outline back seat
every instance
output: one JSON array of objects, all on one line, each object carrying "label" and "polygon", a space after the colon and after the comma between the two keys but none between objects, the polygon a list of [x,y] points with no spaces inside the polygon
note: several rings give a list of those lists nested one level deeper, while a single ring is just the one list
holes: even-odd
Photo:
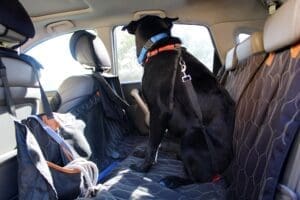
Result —
[{"label": "back seat", "polygon": [[237,103],[243,92],[254,76],[257,71],[261,66],[265,60],[267,55],[264,50],[263,43],[263,34],[260,32],[254,32],[251,36],[241,43],[239,44],[228,52],[226,58],[226,65],[225,69],[226,71],[222,78],[221,82],[225,87],[228,91],[233,99]]},{"label": "back seat", "polygon": [[[230,186],[231,198],[242,199],[273,199],[281,173],[284,169],[284,164],[295,136],[299,134],[300,122],[299,102],[300,98],[299,88],[300,74],[299,46],[300,38],[300,31],[297,26],[300,22],[300,2],[295,0],[289,0],[272,16],[268,18],[264,27],[263,40],[263,45],[267,54],[263,52],[262,46],[248,58],[242,55],[245,51],[243,47],[249,46],[249,41],[253,41],[257,34],[254,35],[244,42],[236,47],[236,55],[239,62],[233,71],[229,72],[225,82],[225,86],[236,102],[236,118],[233,143],[235,155],[231,170],[230,181],[233,184]],[[297,189],[292,187],[288,192],[296,194]],[[300,164],[290,159],[289,165]],[[299,151],[299,143],[295,142],[294,145],[298,150],[293,151]],[[299,165],[286,169],[299,169]],[[295,183],[295,179],[299,182],[299,172],[297,178],[293,178]],[[296,157],[299,153],[290,154]],[[291,173],[287,172],[289,177],[291,178]],[[283,187],[278,187],[282,190]]]},{"label": "back seat", "polygon": [[[226,61],[227,71],[223,77],[224,84],[236,102],[236,118],[233,142],[234,148],[234,159],[225,177],[231,185],[227,186],[224,182],[197,184],[188,185],[174,190],[170,190],[158,184],[159,179],[165,175],[178,175],[185,176],[183,170],[181,162],[169,155],[160,152],[157,164],[147,173],[143,174],[129,170],[130,164],[140,159],[129,156],[115,171],[114,176],[103,184],[106,192],[110,192],[117,199],[139,198],[148,199],[245,199],[249,200],[264,199],[274,199],[279,182],[282,172],[293,142],[300,129],[300,111],[299,106],[300,95],[299,91],[300,71],[300,57],[299,53],[300,31],[295,24],[300,24],[299,14],[300,10],[300,2],[296,0],[288,0],[274,15],[269,17],[264,28],[264,33],[256,33],[247,40],[231,50]],[[294,169],[294,175],[298,168],[289,166],[300,163],[290,158],[287,167]],[[295,151],[299,151],[299,141],[293,143],[296,149],[290,155],[300,156]],[[291,178],[291,173],[285,173],[287,177]],[[281,34],[274,38],[274,32]],[[290,188],[291,192],[296,192],[295,188]],[[165,198],[164,194],[169,194],[169,198]],[[102,199],[100,195],[95,199]]]}]

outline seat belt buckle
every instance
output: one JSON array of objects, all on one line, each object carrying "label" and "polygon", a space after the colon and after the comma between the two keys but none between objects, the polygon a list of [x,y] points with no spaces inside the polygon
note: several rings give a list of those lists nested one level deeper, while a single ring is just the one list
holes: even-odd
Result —
[{"label": "seat belt buckle", "polygon": [[181,67],[182,76],[181,78],[183,83],[188,82],[186,81],[191,81],[192,79],[190,75],[185,73],[187,72],[186,71],[187,67],[182,57],[179,57],[179,64]]}]

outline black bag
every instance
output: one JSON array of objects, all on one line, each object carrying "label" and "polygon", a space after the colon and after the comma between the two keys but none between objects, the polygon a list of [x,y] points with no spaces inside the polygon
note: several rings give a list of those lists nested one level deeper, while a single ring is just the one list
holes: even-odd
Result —
[{"label": "black bag", "polygon": [[53,129],[44,123],[40,116],[34,116],[29,117],[21,122],[15,121],[17,143],[18,147],[19,179],[19,199],[73,199],[79,196],[93,196],[96,192],[96,186],[98,175],[98,170],[95,164],[82,158],[75,158],[73,149],[65,142],[63,138],[56,133]]},{"label": "black bag", "polygon": [[[45,114],[39,116],[35,115],[30,116],[21,122],[15,118],[15,123],[17,146],[18,153],[17,156],[19,168],[18,171],[19,199],[25,200],[40,199],[74,199],[78,197],[87,197],[94,196],[98,190],[96,186],[98,177],[98,168],[93,162],[85,160],[77,155],[83,152],[75,153],[75,149],[88,152],[90,150],[86,146],[79,143],[73,147],[68,144],[59,134],[60,130],[67,134],[72,135],[71,139],[80,140],[81,135],[77,132],[72,134],[73,130],[80,131],[80,129],[74,128],[70,128],[73,124],[69,124],[69,130],[65,125],[62,129],[59,123],[55,120],[45,93],[39,82],[42,102]],[[6,100],[8,107],[10,113],[15,116],[14,106],[8,85],[7,77],[1,77],[4,83]],[[41,67],[36,61],[27,57],[23,57],[34,67]],[[1,68],[5,70],[4,66]]]}]

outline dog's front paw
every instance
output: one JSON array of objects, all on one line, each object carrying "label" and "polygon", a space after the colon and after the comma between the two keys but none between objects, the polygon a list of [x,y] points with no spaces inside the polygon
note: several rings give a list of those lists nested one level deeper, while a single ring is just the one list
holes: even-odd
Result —
[{"label": "dog's front paw", "polygon": [[145,158],[146,152],[145,150],[138,149],[134,151],[133,154],[134,157],[143,158]]},{"label": "dog's front paw", "polygon": [[143,163],[141,165],[135,164],[130,165],[130,168],[135,171],[145,173],[149,171],[152,165],[153,164]]}]

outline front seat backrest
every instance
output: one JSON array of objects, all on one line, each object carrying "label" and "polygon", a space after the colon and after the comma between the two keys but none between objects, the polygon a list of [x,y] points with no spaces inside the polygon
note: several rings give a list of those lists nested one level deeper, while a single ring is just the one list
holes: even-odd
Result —
[{"label": "front seat backrest", "polygon": [[[70,50],[73,57],[78,62],[87,69],[90,69],[92,73],[100,73],[111,69],[111,64],[109,56],[107,51],[102,41],[94,35],[84,30],[75,31],[70,40]],[[72,76],[63,81],[63,82],[58,89],[58,91],[55,96],[51,101],[51,104],[54,111],[63,113],[68,112],[75,107],[81,102],[87,99],[92,95],[95,95],[96,90],[95,87],[95,78],[89,75]],[[123,94],[120,85],[118,77],[114,76],[105,77],[106,80],[119,96],[123,97]]]},{"label": "front seat backrest", "polygon": [[[92,74],[73,76],[66,79],[60,86],[57,93],[51,101],[51,104],[54,111],[62,113],[70,112],[86,123],[86,127],[84,133],[87,140],[91,148],[92,152],[90,159],[95,162],[100,170],[109,164],[108,159],[116,158],[120,155],[115,150],[117,141],[120,140],[124,130],[114,123],[119,123],[125,120],[121,119],[124,115],[123,109],[118,105],[114,104],[116,99],[121,99],[114,90],[102,75],[101,72],[106,71],[110,69],[110,59],[106,49],[100,38],[96,38],[96,36],[86,31],[81,30],[74,33],[70,40],[70,48],[72,56],[76,60],[86,68],[91,69]],[[103,120],[108,118],[111,120],[108,124]],[[111,128],[110,127],[116,128],[114,133],[110,132]]]},{"label": "front seat backrest", "polygon": [[[231,184],[230,189],[233,195],[232,199],[244,199],[251,200],[262,199],[264,200],[273,199],[279,182],[280,175],[283,171],[283,166],[296,135],[299,134],[300,124],[300,111],[299,113],[300,93],[299,87],[300,81],[300,30],[298,26],[300,23],[300,0],[288,0],[272,15],[267,19],[264,27],[263,40],[263,45],[265,50],[268,54],[262,65],[258,66],[249,82],[246,86],[236,105],[236,114],[235,127],[233,136],[234,158],[232,164]],[[255,67],[255,62],[253,64],[247,67]],[[237,82],[236,87],[241,86]]]}]

